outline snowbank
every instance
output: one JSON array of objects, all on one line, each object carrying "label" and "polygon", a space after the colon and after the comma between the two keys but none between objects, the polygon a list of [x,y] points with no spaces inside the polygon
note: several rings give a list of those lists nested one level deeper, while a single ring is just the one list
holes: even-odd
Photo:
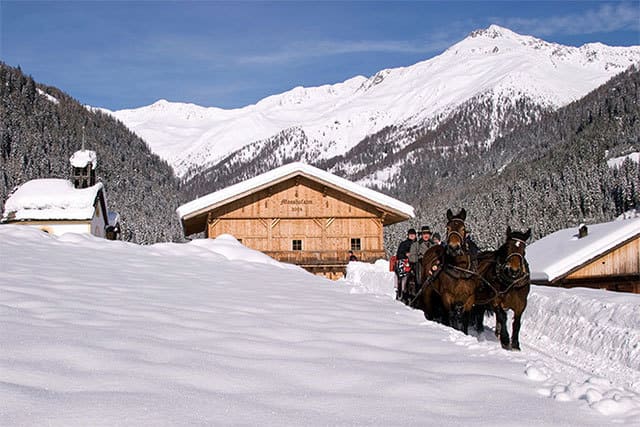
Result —
[{"label": "snowbank", "polygon": [[[579,288],[573,289],[561,289],[533,285],[524,315],[520,339],[523,350],[522,354],[528,359],[525,374],[534,381],[540,381],[539,393],[559,401],[584,400],[591,407],[604,415],[622,416],[629,420],[638,421],[640,416],[640,295]],[[378,295],[394,295],[394,282],[389,280],[388,263],[381,260],[375,266],[361,263],[350,263],[347,272],[346,282],[353,287],[352,293],[372,293]],[[488,318],[489,327],[495,325],[494,319]],[[570,377],[566,376],[567,371],[572,372]]]},{"label": "snowbank", "polygon": [[395,297],[396,277],[394,273],[389,271],[389,261],[385,260],[378,260],[374,264],[359,262],[350,262],[347,266],[345,281],[353,286],[350,293],[366,293],[385,296]]},{"label": "snowbank", "polygon": [[[564,291],[554,298],[553,288],[533,293],[523,326],[522,353],[504,352],[490,333],[477,338],[425,320],[421,314],[395,301],[385,261],[372,266],[352,262],[348,280],[335,282],[265,261],[227,236],[213,241],[145,246],[74,235],[57,238],[27,227],[0,225],[0,319],[2,338],[0,353],[0,425],[95,425],[410,425],[460,426],[473,424],[547,426],[556,425],[599,426],[615,422],[638,424],[637,364],[637,326],[624,326],[625,322],[637,322],[637,299],[611,299],[607,296]],[[587,324],[597,322],[608,334],[599,338],[604,343],[613,343],[600,360],[590,344],[581,342],[582,316]],[[550,311],[558,316],[539,326],[537,318]],[[554,337],[562,337],[571,352],[561,353]],[[597,373],[589,372],[590,364],[612,367]],[[538,335],[547,337],[544,348],[536,348]],[[604,305],[598,309],[597,300],[614,309],[608,318]],[[563,332],[578,327],[575,338]],[[562,308],[574,306],[575,316]],[[615,345],[629,349],[616,354]],[[621,380],[610,374],[628,377]]]}]

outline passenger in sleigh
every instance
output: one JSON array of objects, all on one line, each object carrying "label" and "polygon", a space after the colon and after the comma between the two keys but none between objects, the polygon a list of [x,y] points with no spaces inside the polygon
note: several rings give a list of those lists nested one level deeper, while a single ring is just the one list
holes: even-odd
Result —
[{"label": "passenger in sleigh", "polygon": [[415,229],[412,228],[407,231],[407,238],[399,244],[396,255],[395,270],[398,279],[397,283],[396,296],[396,300],[406,300],[408,288],[407,288],[409,277],[411,274],[411,264],[409,261],[409,257],[412,245],[416,240],[417,235]]},{"label": "passenger in sleigh", "polygon": [[421,231],[421,237],[411,245],[409,256],[409,261],[411,262],[415,275],[416,288],[413,293],[417,294],[422,283],[423,279],[421,269],[422,260],[427,251],[433,246],[435,245],[431,238],[431,231],[429,226],[422,226]]}]

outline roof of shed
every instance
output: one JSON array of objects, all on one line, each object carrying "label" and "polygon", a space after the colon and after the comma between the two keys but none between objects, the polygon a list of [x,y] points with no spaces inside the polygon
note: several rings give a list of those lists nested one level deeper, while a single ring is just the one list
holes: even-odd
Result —
[{"label": "roof of shed", "polygon": [[566,275],[580,267],[603,255],[623,243],[640,235],[640,217],[618,220],[610,222],[588,225],[588,234],[582,238],[578,238],[578,227],[569,228],[557,231],[533,243],[527,247],[526,255],[531,271],[531,280],[536,281],[546,281],[551,282]]}]

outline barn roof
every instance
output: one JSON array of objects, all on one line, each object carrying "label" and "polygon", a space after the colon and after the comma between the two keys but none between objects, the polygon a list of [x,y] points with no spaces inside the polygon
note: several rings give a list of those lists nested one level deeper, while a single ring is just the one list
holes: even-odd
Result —
[{"label": "barn roof", "polygon": [[2,222],[26,220],[84,220],[93,218],[95,200],[104,187],[101,183],[82,189],[76,189],[70,181],[63,179],[38,179],[29,181],[22,185],[6,199]]},{"label": "barn roof", "polygon": [[527,246],[526,257],[530,265],[532,281],[543,281],[550,282],[563,277],[580,267],[598,258],[623,243],[640,235],[640,217],[623,219],[605,223],[588,225],[588,234],[582,238],[578,238],[578,228],[569,228],[557,231]]},{"label": "barn roof", "polygon": [[[212,193],[182,205],[176,211],[183,224],[190,219],[203,215],[210,210],[297,176],[303,176],[317,182],[345,193],[391,213],[397,218],[396,222],[414,217],[414,210],[412,206],[386,195],[347,180],[320,169],[301,162],[295,162],[277,168],[265,173]],[[189,230],[188,235],[201,230],[194,231]]]}]

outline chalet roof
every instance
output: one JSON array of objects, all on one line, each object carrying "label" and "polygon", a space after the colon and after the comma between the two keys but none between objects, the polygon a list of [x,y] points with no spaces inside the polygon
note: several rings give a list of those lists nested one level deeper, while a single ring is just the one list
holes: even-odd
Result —
[{"label": "chalet roof", "polygon": [[63,179],[37,179],[26,182],[13,193],[9,197],[5,203],[2,222],[21,220],[81,220],[92,219],[94,212],[94,205],[96,198],[103,189],[102,183],[83,189],[76,189],[70,181]]},{"label": "chalet roof", "polygon": [[277,168],[263,174],[209,194],[187,203],[177,208],[176,212],[183,222],[187,219],[200,215],[204,212],[251,194],[296,176],[303,176],[343,192],[348,192],[351,196],[388,211],[392,212],[403,219],[408,219],[414,217],[414,211],[413,207],[396,199],[337,176],[315,167],[299,162],[295,162]]},{"label": "chalet roof", "polygon": [[527,246],[526,257],[530,265],[532,281],[546,281],[551,282],[566,275],[576,269],[603,255],[623,243],[635,237],[640,236],[640,217],[623,219],[605,223],[588,225],[588,234],[582,238],[578,238],[578,227],[570,228],[557,231]]}]

